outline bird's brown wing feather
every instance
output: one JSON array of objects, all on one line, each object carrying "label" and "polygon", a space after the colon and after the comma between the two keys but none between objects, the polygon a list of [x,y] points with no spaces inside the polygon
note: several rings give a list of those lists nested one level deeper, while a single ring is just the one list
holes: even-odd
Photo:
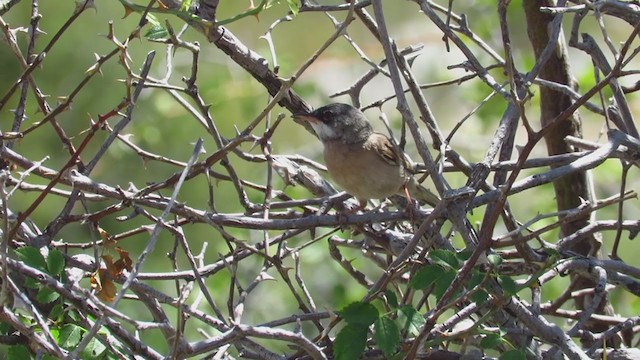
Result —
[{"label": "bird's brown wing feather", "polygon": [[365,146],[366,147],[375,150],[378,155],[386,162],[393,166],[402,165],[404,168],[404,157],[396,146],[395,147],[389,138],[382,134],[378,133],[373,133],[369,138]]}]

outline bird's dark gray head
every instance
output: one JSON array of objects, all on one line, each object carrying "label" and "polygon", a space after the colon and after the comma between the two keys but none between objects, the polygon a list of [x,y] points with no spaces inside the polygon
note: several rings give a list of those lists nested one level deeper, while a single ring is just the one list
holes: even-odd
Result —
[{"label": "bird's dark gray head", "polygon": [[318,136],[322,141],[341,141],[345,143],[358,143],[366,140],[373,130],[370,124],[363,113],[359,109],[347,104],[337,103],[333,103],[328,105],[321,107],[307,114],[297,114],[295,117],[308,121],[311,125]]}]

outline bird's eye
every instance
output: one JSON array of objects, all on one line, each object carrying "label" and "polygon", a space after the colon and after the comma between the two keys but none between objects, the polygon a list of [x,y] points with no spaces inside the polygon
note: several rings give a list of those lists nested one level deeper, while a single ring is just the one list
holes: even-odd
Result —
[{"label": "bird's eye", "polygon": [[331,116],[331,112],[327,110],[320,112],[320,116],[325,119],[329,118]]}]

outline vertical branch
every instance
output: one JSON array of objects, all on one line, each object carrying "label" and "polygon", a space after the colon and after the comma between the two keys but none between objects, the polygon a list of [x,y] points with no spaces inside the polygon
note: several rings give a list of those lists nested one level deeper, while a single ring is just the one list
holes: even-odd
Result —
[{"label": "vertical branch", "polygon": [[[525,13],[529,38],[536,57],[540,57],[547,44],[557,41],[555,51],[540,69],[540,78],[574,88],[569,62],[567,47],[562,37],[558,39],[550,39],[548,29],[554,20],[554,15],[542,13],[538,7],[555,5],[553,1],[546,1],[534,2],[524,1],[523,5]],[[573,104],[569,95],[542,85],[539,90],[540,94],[540,106],[541,126],[544,128],[552,126],[551,130],[547,131],[544,138],[549,156],[571,153],[575,150],[564,140],[568,136],[582,137],[580,115],[575,112],[561,121],[549,123]],[[574,172],[553,182],[557,209],[561,211],[578,207],[585,199],[594,200],[589,190],[592,186],[590,182],[590,177],[584,172]],[[599,256],[600,243],[595,234],[591,234],[576,244],[571,250],[583,255]],[[572,234],[590,224],[589,218],[587,214],[582,217],[561,222],[562,235]],[[574,275],[572,278],[575,283],[576,289],[591,288],[595,285],[589,278]],[[583,309],[588,305],[586,296],[575,297],[577,309]],[[605,331],[607,326],[587,324],[586,328],[592,331],[599,332]],[[607,302],[606,295],[598,307],[598,312],[602,312]]]}]

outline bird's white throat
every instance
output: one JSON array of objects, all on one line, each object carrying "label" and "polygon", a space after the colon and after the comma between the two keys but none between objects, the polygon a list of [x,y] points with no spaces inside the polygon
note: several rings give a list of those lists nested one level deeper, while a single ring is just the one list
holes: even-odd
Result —
[{"label": "bird's white throat", "polygon": [[334,129],[327,125],[321,122],[310,122],[310,123],[314,130],[321,140],[329,140],[336,139],[340,136],[339,135]]}]

